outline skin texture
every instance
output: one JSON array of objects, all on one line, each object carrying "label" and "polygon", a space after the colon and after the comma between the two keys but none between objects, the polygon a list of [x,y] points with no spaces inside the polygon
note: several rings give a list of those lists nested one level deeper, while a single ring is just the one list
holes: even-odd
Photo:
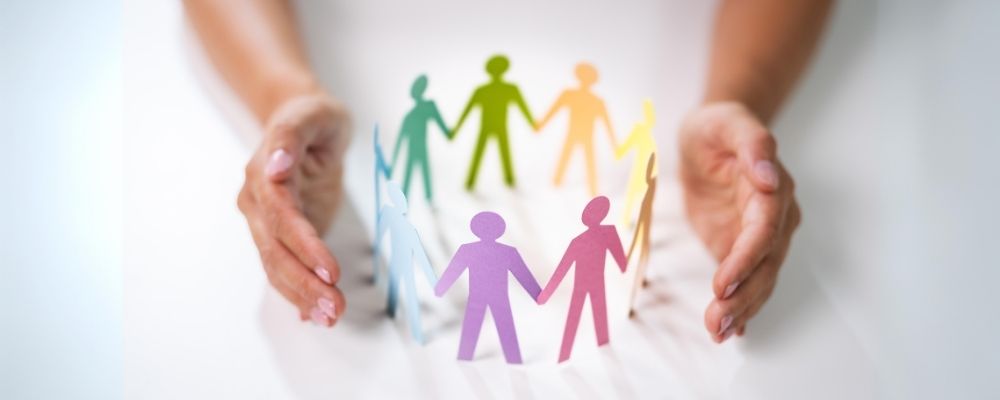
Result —
[{"label": "skin texture", "polygon": [[[716,342],[745,331],[747,322],[760,310],[772,291],[800,215],[791,177],[776,155],[775,139],[767,127],[805,68],[824,27],[833,0],[723,0],[719,6],[713,36],[706,91],[702,104],[690,111],[678,135],[680,154],[680,179],[690,223],[720,263],[712,287],[716,298],[707,306],[704,325]],[[262,143],[247,164],[246,180],[238,202],[248,222],[270,283],[300,310],[300,317],[331,327],[346,306],[336,285],[340,267],[319,238],[329,225],[341,195],[343,151],[349,139],[346,110],[320,87],[305,57],[289,1],[186,0],[188,18],[217,70],[254,114],[263,129]],[[518,105],[533,126],[526,104],[519,100]]]}]

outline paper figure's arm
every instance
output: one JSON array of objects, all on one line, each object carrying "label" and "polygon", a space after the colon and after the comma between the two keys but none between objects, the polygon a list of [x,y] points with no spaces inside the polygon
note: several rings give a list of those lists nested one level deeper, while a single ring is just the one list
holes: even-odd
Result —
[{"label": "paper figure's arm", "polygon": [[457,251],[435,286],[435,295],[441,297],[462,274],[469,265],[473,258],[469,253],[466,246],[462,245]]},{"label": "paper figure's arm", "polygon": [[536,132],[542,130],[549,121],[566,103],[566,92],[562,92],[543,117],[538,123],[535,128]]},{"label": "paper figure's arm", "polygon": [[453,137],[451,131],[447,127],[436,105],[433,101],[429,101],[430,105],[431,114],[434,120],[443,133],[449,140]]},{"label": "paper figure's arm", "polygon": [[574,243],[571,243],[550,280],[540,294],[537,300],[538,304],[545,304],[554,292],[567,273],[573,263],[572,255],[575,254],[575,247]]},{"label": "paper figure's arm", "polygon": [[608,228],[609,242],[609,250],[614,259],[619,266],[620,270],[624,273],[627,267],[627,260],[624,252],[622,243],[619,236],[616,228],[613,225]]},{"label": "paper figure's arm", "polygon": [[627,153],[630,148],[636,146],[638,143],[638,135],[639,137],[641,127],[637,124],[630,133],[624,142],[620,146],[616,147],[615,158],[620,159]]},{"label": "paper figure's arm", "polygon": [[415,233],[414,238],[414,242],[413,249],[417,260],[420,264],[425,275],[432,287],[436,285],[438,281],[438,278],[435,273],[419,237]]},{"label": "paper figure's arm", "polygon": [[381,173],[387,180],[391,174],[391,170],[389,166],[386,162],[386,159],[382,151],[381,146],[376,145],[375,150],[376,153],[375,158],[376,156],[375,164],[377,173]]},{"label": "paper figure's arm", "polygon": [[509,267],[511,272],[525,290],[531,295],[533,299],[537,301],[541,291],[540,287],[536,280],[531,273],[523,259],[516,249],[512,251],[511,262]]},{"label": "paper figure's arm", "polygon": [[455,137],[472,109],[478,101],[479,95],[478,89],[469,100],[459,119],[457,123],[451,132],[451,138]]},{"label": "paper figure's arm", "polygon": [[613,129],[605,104],[604,105],[603,100],[600,104],[599,113],[599,117],[604,123],[606,130],[608,136],[613,148],[617,150],[618,146],[618,141]]},{"label": "paper figure's arm", "polygon": [[381,241],[389,225],[388,220],[392,217],[385,214],[387,206],[383,206],[378,214],[383,217],[378,218],[378,223],[376,228],[375,241],[374,248],[380,248]]},{"label": "paper figure's arm", "polygon": [[532,116],[530,111],[518,88],[514,86],[514,99],[518,107],[526,119],[533,128],[537,126],[533,117]]},{"label": "paper figure's arm", "polygon": [[630,262],[633,252],[638,242],[640,230],[645,228],[646,222],[640,219],[635,228],[633,238],[629,249],[626,255],[626,265]]}]

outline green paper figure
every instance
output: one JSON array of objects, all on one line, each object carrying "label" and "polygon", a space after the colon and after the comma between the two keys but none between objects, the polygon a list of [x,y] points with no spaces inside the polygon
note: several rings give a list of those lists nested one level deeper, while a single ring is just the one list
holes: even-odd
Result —
[{"label": "green paper figure", "polygon": [[479,87],[474,92],[452,132],[452,137],[456,136],[466,118],[473,107],[478,105],[481,109],[481,120],[480,131],[466,183],[466,188],[469,192],[473,189],[487,140],[494,138],[498,142],[505,182],[509,187],[513,187],[515,182],[508,138],[507,119],[507,113],[510,103],[515,103],[533,128],[535,127],[535,122],[517,86],[502,80],[502,76],[508,69],[510,65],[509,59],[503,55],[495,55],[486,62],[486,70],[491,78],[490,82]]},{"label": "green paper figure", "polygon": [[410,187],[411,177],[414,167],[419,166],[422,172],[426,200],[432,201],[432,189],[427,140],[427,125],[433,120],[447,138],[451,140],[451,136],[434,102],[423,97],[429,81],[425,75],[420,75],[414,81],[411,87],[411,95],[415,102],[414,107],[405,116],[394,148],[392,161],[393,171],[397,163],[398,156],[404,141],[408,142],[408,148],[403,191],[406,196],[410,196]]}]

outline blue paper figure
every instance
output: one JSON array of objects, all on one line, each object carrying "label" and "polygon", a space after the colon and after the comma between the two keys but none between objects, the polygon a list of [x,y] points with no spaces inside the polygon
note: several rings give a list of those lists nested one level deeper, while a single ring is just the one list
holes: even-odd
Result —
[{"label": "blue paper figure", "polygon": [[387,185],[388,193],[392,204],[383,207],[381,213],[376,236],[376,248],[387,230],[390,230],[392,250],[388,268],[389,276],[387,310],[388,314],[394,318],[400,279],[405,287],[405,297],[411,332],[414,339],[423,345],[424,341],[420,319],[420,311],[415,288],[413,262],[419,263],[431,286],[436,286],[438,279],[431,266],[420,240],[416,230],[406,218],[408,208],[405,196],[394,182],[389,181]]},{"label": "blue paper figure", "polygon": [[[381,198],[381,181],[389,179],[391,168],[386,162],[386,159],[382,150],[379,134],[378,125],[375,125],[373,138],[374,148],[374,165],[375,223],[377,228],[381,219],[381,209],[382,205]],[[379,265],[380,251],[379,242],[377,239],[373,248],[373,279],[377,284],[379,275]]]}]

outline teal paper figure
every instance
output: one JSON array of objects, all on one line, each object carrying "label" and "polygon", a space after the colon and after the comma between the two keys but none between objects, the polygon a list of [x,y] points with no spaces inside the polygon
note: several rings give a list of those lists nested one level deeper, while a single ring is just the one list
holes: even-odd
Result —
[{"label": "teal paper figure", "polygon": [[[375,125],[373,138],[374,150],[374,172],[375,226],[378,227],[381,216],[381,209],[382,205],[381,198],[381,184],[382,180],[388,180],[391,170],[390,166],[386,164],[386,159],[383,153],[379,136],[378,126]],[[373,247],[373,280],[377,283],[379,275],[379,265],[380,248],[377,239]]]},{"label": "teal paper figure", "polygon": [[402,280],[410,327],[413,338],[423,345],[424,339],[420,317],[420,311],[415,286],[415,279],[413,267],[414,260],[419,264],[431,286],[435,286],[438,280],[431,266],[420,240],[416,230],[406,218],[408,208],[405,196],[396,184],[390,181],[387,186],[392,205],[383,206],[376,236],[376,248],[387,230],[391,233],[392,251],[388,268],[389,280],[388,288],[387,311],[390,316],[395,316],[400,279]]},{"label": "teal paper figure", "polygon": [[508,109],[511,103],[515,103],[533,129],[535,122],[517,86],[508,82],[503,81],[502,77],[510,65],[508,58],[503,55],[496,55],[487,60],[486,69],[491,78],[489,82],[477,88],[468,102],[455,127],[452,131],[452,137],[456,136],[469,113],[476,106],[481,107],[481,117],[480,132],[472,160],[466,183],[466,189],[471,192],[474,186],[487,141],[492,138],[497,140],[499,147],[505,182],[509,187],[513,187],[515,182],[508,135],[507,118]]},{"label": "teal paper figure", "polygon": [[398,156],[404,141],[408,142],[407,160],[403,188],[404,195],[410,196],[410,185],[413,168],[419,166],[422,172],[425,196],[428,201],[432,201],[432,189],[427,140],[427,125],[433,120],[447,138],[451,140],[451,136],[434,102],[423,97],[429,81],[425,75],[420,75],[414,81],[411,87],[411,95],[415,102],[414,107],[405,115],[393,153],[393,169],[397,164]]}]

